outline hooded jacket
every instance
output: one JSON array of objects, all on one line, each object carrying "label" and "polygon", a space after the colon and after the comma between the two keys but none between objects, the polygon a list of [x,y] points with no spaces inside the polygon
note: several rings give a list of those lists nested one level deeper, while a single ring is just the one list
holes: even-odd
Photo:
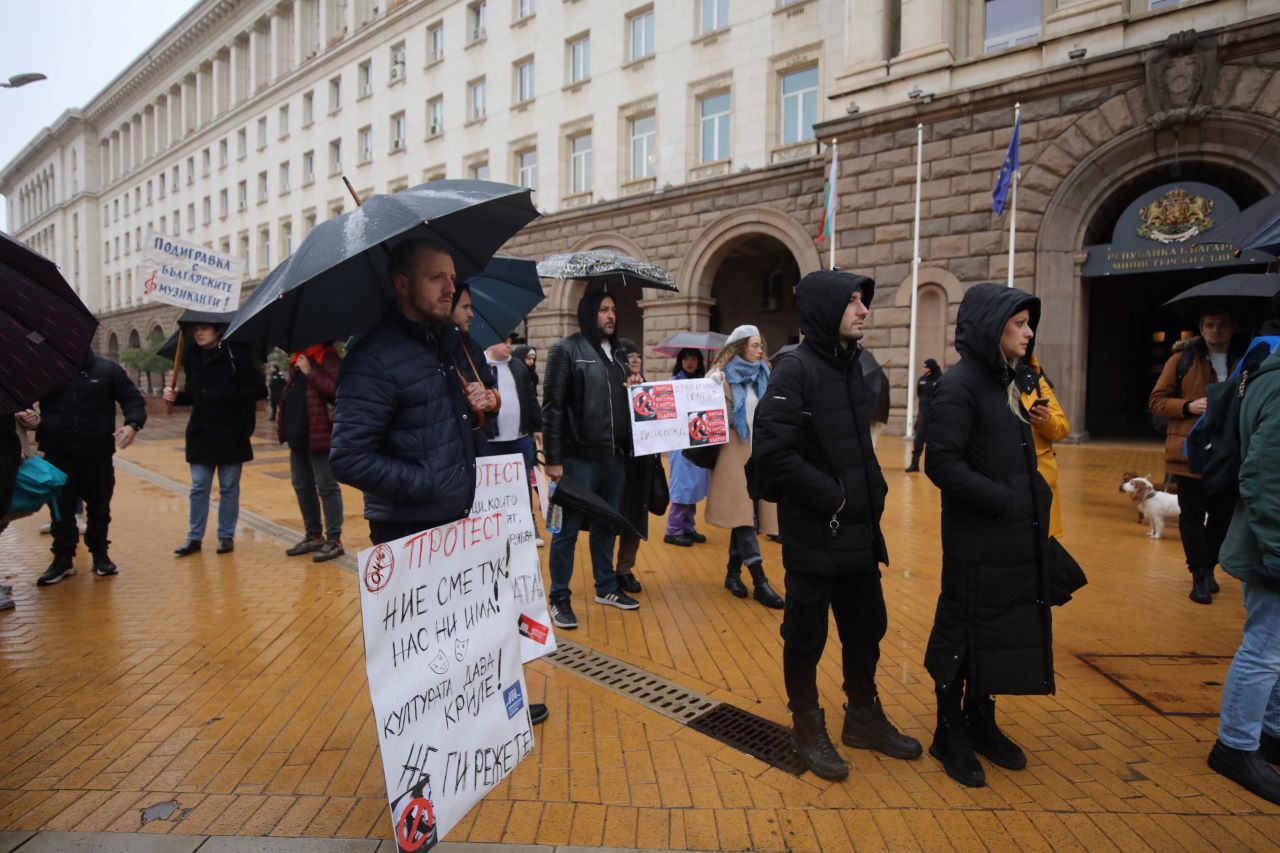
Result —
[{"label": "hooded jacket", "polygon": [[1009,408],[1009,388],[1016,374],[1001,352],[1000,339],[1009,318],[1028,309],[1033,330],[1039,321],[1040,301],[1023,291],[985,282],[968,289],[958,312],[955,347],[962,359],[938,380],[927,421],[925,473],[941,491],[942,566],[941,591],[924,662],[935,681],[947,685],[963,674],[978,694],[1044,694],[1054,692],[1050,613],[1045,592],[1044,554],[1049,526],[1050,490],[1037,470],[1036,452],[1030,426]]},{"label": "hooded jacket", "polygon": [[40,400],[41,421],[36,434],[41,451],[56,455],[85,456],[113,455],[115,449],[116,409],[118,403],[123,413],[124,423],[140,431],[147,421],[145,399],[121,366],[100,356],[90,355],[77,374],[68,379]]},{"label": "hooded jacket", "polygon": [[252,460],[251,436],[255,430],[257,401],[266,399],[268,392],[260,367],[250,347],[232,342],[222,342],[208,350],[190,343],[183,360],[187,386],[177,395],[176,404],[192,406],[186,430],[186,461],[192,464],[215,465],[242,463]]},{"label": "hooded jacket", "polygon": [[761,480],[779,495],[778,514],[783,544],[783,559],[787,572],[834,575],[877,570],[877,564],[889,562],[880,522],[888,487],[873,451],[870,434],[871,400],[859,362],[860,346],[843,346],[837,332],[854,290],[860,290],[865,305],[871,303],[875,283],[867,277],[839,271],[820,271],[806,276],[796,288],[796,303],[804,341],[786,358],[777,363],[755,415],[752,454]]},{"label": "hooded jacket", "polygon": [[629,452],[631,439],[628,395],[625,384],[627,372],[616,334],[609,336],[612,358],[606,355],[599,341],[598,311],[606,293],[589,293],[579,302],[577,313],[580,331],[564,338],[551,346],[546,361],[543,389],[543,443],[547,464],[558,465],[567,457],[596,458]]},{"label": "hooded jacket", "polygon": [[469,513],[475,492],[475,446],[468,417],[469,410],[451,356],[457,345],[456,330],[451,326],[435,330],[405,317],[396,307],[389,307],[382,320],[349,351],[339,370],[329,462],[337,479],[364,492],[364,518],[383,523],[420,524],[423,529],[458,520]]}]

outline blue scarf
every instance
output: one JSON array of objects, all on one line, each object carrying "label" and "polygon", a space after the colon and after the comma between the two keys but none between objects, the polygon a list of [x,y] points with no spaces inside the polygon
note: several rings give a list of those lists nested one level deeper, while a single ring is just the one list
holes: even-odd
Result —
[{"label": "blue scarf", "polygon": [[751,426],[747,423],[746,412],[749,384],[753,385],[758,399],[763,399],[768,385],[769,369],[763,360],[752,363],[736,355],[724,368],[725,376],[732,390],[732,422],[740,438],[745,441],[749,439]]}]

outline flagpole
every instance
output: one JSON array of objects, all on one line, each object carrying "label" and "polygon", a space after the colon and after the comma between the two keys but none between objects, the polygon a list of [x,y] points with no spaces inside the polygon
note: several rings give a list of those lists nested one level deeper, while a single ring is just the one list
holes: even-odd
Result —
[{"label": "flagpole", "polygon": [[[1011,204],[1008,258],[1007,286],[1012,288],[1014,280],[1014,262],[1016,234],[1017,189],[1020,169],[1014,169],[1011,178]],[[1015,133],[1019,126],[1020,114],[1020,103],[1015,103]]]},{"label": "flagpole", "polygon": [[917,127],[917,146],[913,237],[912,286],[910,301],[909,347],[907,377],[907,404],[905,438],[910,439],[914,438],[916,394],[916,384],[913,379],[917,356],[917,323],[920,256],[920,230],[923,124],[919,123]]},{"label": "flagpole", "polygon": [[[830,229],[831,233],[829,247],[829,268],[835,270],[836,218],[836,204],[830,208]],[[838,138],[833,138],[831,142],[832,158],[832,165],[831,174],[832,184],[830,188],[831,198],[838,198],[835,183],[838,177],[838,152],[837,148]]]}]

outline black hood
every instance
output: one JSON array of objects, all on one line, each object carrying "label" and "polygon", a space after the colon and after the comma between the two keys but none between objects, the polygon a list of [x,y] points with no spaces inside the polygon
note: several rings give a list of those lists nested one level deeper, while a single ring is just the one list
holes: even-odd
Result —
[{"label": "black hood", "polygon": [[[1012,316],[1023,310],[1029,310],[1031,328],[1035,332],[1040,316],[1040,299],[1021,290],[993,283],[980,283],[967,290],[959,308],[956,327],[955,348],[962,357],[973,359],[1000,377],[1006,385],[1014,376],[1000,349],[1000,341],[1005,325]],[[1035,340],[1034,336],[1028,345],[1026,360],[1032,355]]]},{"label": "black hood", "polygon": [[942,371],[937,361],[932,358],[927,358],[924,362],[930,376],[936,378],[941,375]]},{"label": "black hood", "polygon": [[876,283],[868,277],[840,270],[823,270],[808,274],[797,285],[795,295],[799,324],[805,340],[820,352],[830,353],[840,346],[839,329],[845,311],[854,292],[861,291],[863,303],[870,307]]},{"label": "black hood", "polygon": [[[603,300],[611,295],[603,291],[589,293],[583,296],[578,305],[577,312],[578,325],[580,330],[592,345],[598,347],[600,340],[600,329],[598,323],[598,311]],[[619,343],[616,331],[607,338],[616,353]]]}]

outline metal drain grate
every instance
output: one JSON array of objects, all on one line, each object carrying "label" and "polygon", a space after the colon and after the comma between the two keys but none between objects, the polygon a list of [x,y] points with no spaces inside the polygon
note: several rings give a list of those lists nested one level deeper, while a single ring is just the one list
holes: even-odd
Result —
[{"label": "metal drain grate", "polygon": [[729,704],[720,704],[688,723],[689,727],[796,776],[802,775],[807,769],[792,744],[789,728]]},{"label": "metal drain grate", "polygon": [[659,677],[645,670],[576,643],[557,636],[557,650],[542,658],[570,670],[679,722],[687,724],[716,705],[714,700]]}]

